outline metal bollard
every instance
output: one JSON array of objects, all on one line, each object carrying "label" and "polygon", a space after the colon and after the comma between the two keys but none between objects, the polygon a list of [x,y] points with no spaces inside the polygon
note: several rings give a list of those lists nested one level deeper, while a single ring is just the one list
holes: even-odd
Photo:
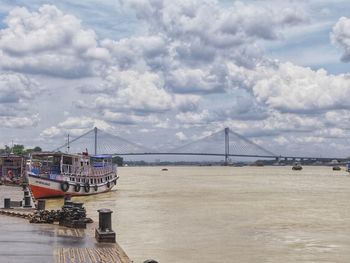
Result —
[{"label": "metal bollard", "polygon": [[115,233],[112,229],[111,224],[111,214],[114,212],[109,209],[100,209],[98,210],[99,214],[99,228],[95,230],[95,237],[98,242],[103,242],[114,243],[116,242],[115,237]]},{"label": "metal bollard", "polygon": [[79,202],[73,202],[72,206],[73,204],[73,208],[74,207],[81,209],[83,208],[83,203]]},{"label": "metal bollard", "polygon": [[4,198],[4,208],[6,209],[10,209],[11,207],[11,199],[9,198]]},{"label": "metal bollard", "polygon": [[37,210],[45,210],[45,208],[46,200],[42,199],[39,199],[38,202],[37,206]]},{"label": "metal bollard", "polygon": [[29,196],[25,196],[24,199],[24,207],[27,208],[31,208],[32,207],[31,202],[31,197]]},{"label": "metal bollard", "polygon": [[66,202],[71,201],[71,195],[69,194],[65,194],[64,197],[64,205],[66,205]]},{"label": "metal bollard", "polygon": [[99,230],[104,231],[102,232],[107,232],[112,230],[111,225],[111,214],[114,212],[109,209],[100,209],[98,210],[99,214]]}]

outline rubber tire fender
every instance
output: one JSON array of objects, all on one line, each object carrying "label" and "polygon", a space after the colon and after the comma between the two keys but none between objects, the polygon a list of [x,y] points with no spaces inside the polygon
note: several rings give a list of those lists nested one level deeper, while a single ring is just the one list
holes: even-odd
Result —
[{"label": "rubber tire fender", "polygon": [[90,186],[89,183],[86,183],[84,186],[84,190],[87,194],[90,190]]},{"label": "rubber tire fender", "polygon": [[60,186],[62,191],[65,192],[67,192],[69,188],[69,183],[67,181],[63,181],[65,182],[62,182]]},{"label": "rubber tire fender", "polygon": [[81,188],[81,185],[80,184],[76,184],[74,188],[75,192],[79,192]]}]

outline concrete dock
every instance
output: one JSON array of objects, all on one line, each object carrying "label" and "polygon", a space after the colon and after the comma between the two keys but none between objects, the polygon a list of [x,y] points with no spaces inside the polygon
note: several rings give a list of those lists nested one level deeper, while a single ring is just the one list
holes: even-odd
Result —
[{"label": "concrete dock", "polygon": [[[130,263],[132,262],[120,246],[116,243],[98,243],[95,239],[95,230],[98,226],[98,222],[88,224],[86,229],[76,229],[64,227],[54,224],[30,224],[28,220],[17,215],[31,213],[34,209],[24,209],[20,208],[10,209],[6,209],[0,208],[0,263],[15,262],[28,263],[32,262],[41,263],[54,262],[59,263],[74,262],[78,263],[81,262],[88,263],[103,262]],[[11,187],[0,185],[0,201],[3,202],[4,198],[10,198],[19,202],[23,196],[21,188]],[[6,215],[10,213],[14,214],[12,216]],[[4,207],[1,203],[0,207]]]}]

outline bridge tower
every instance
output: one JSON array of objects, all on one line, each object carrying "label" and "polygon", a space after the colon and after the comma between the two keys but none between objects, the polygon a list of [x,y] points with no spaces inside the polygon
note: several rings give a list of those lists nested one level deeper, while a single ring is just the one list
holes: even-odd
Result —
[{"label": "bridge tower", "polygon": [[97,134],[98,130],[96,126],[94,129],[94,154],[97,155]]},{"label": "bridge tower", "polygon": [[225,161],[224,165],[226,166],[228,165],[229,153],[229,129],[227,126],[224,130],[225,134]]}]

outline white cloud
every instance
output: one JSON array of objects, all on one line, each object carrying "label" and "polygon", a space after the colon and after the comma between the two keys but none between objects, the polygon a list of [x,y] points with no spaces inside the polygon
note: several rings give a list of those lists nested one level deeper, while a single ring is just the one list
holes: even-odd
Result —
[{"label": "white cloud", "polygon": [[180,141],[184,141],[188,140],[187,136],[182,132],[178,132],[175,134],[176,136]]},{"label": "white cloud", "polygon": [[38,82],[22,74],[5,72],[0,72],[0,118],[3,127],[12,128],[16,128],[33,127],[37,125],[40,119],[38,114],[35,113],[36,105],[33,106],[33,101],[42,94],[46,90]]},{"label": "white cloud", "polygon": [[330,35],[331,37],[332,43],[342,48],[344,53],[341,59],[345,62],[349,62],[350,60],[350,19],[349,19],[345,17],[341,17],[335,25],[334,24],[333,30]]},{"label": "white cloud", "polygon": [[26,100],[32,100],[35,96],[40,94],[43,90],[39,83],[23,75],[14,73],[0,73],[0,103],[17,103],[22,102]]},{"label": "white cloud", "polygon": [[5,117],[1,116],[0,118],[1,124],[2,122],[2,127],[11,128],[15,128],[17,129],[29,127],[33,127],[37,125],[39,121],[40,120],[38,115],[31,115],[33,116],[23,117]]},{"label": "white cloud", "polygon": [[86,132],[87,132],[95,127],[97,127],[102,130],[112,130],[112,126],[104,121],[103,120],[82,116],[84,117],[69,117],[65,120],[59,123],[55,126],[50,127],[43,130],[39,136],[48,138],[61,137],[65,135],[69,134],[73,136],[79,136]]},{"label": "white cloud", "polygon": [[209,117],[209,112],[208,110],[204,110],[200,112],[181,112],[176,115],[176,118],[180,123],[187,124],[195,125],[202,124],[206,123]]},{"label": "white cloud", "polygon": [[13,9],[5,20],[6,27],[0,31],[0,64],[3,69],[19,71],[29,73],[38,73],[71,78],[84,76],[93,74],[96,68],[109,61],[109,53],[106,49],[99,47],[96,39],[96,35],[93,30],[83,30],[81,23],[75,16],[65,14],[54,6],[50,5],[44,5],[36,12],[30,12],[25,7]]},{"label": "white cloud", "polygon": [[58,128],[54,126],[49,128],[48,128],[41,132],[40,136],[43,137],[48,138],[52,138],[56,137],[61,136],[63,135],[61,130]]},{"label": "white cloud", "polygon": [[160,120],[155,116],[154,115],[140,116],[129,114],[114,112],[107,110],[106,109],[103,113],[102,117],[105,121],[109,121],[109,122],[127,125],[138,124],[146,123],[151,124],[156,124],[160,122]]},{"label": "white cloud", "polygon": [[[321,112],[325,110],[340,109],[348,109],[349,105],[346,98],[350,95],[350,76],[346,75],[331,75],[322,69],[315,71],[309,68],[297,66],[291,63],[275,63],[268,65],[257,66],[256,70],[248,70],[241,67],[231,67],[231,74],[237,85],[251,90],[258,100],[264,103],[269,107],[285,112],[307,112],[312,113]],[[239,72],[243,73],[238,75]]]}]

